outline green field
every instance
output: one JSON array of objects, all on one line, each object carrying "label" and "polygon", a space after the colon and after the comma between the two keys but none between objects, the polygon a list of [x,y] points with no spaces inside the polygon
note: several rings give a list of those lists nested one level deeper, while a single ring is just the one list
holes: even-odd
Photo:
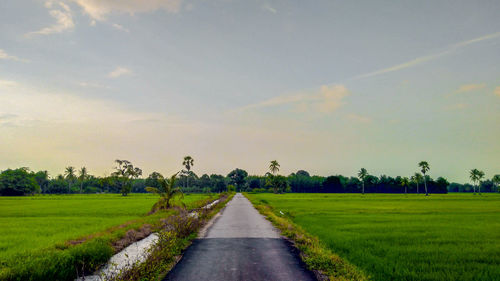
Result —
[{"label": "green field", "polygon": [[421,195],[385,194],[279,194],[248,194],[252,201],[258,201],[273,206],[276,214],[280,211],[311,234],[316,236],[330,249],[361,269],[374,280],[500,280],[500,194],[484,194],[480,196],[469,194],[449,194],[425,196]]},{"label": "green field", "polygon": [[[126,197],[116,194],[100,194],[98,195],[48,195],[28,197],[0,197],[0,265],[19,255],[23,256],[39,250],[52,247],[57,244],[105,230],[111,227],[119,225],[129,221],[141,218],[145,221],[154,220],[155,216],[144,217],[150,210],[153,204],[158,200],[158,196],[147,194],[130,194]],[[207,195],[191,195],[184,196],[184,202],[188,205],[196,201],[207,197]]]}]

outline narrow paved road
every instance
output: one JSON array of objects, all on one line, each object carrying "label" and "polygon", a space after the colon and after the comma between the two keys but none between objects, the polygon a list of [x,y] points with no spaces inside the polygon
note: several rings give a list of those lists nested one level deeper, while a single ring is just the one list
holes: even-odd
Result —
[{"label": "narrow paved road", "polygon": [[314,276],[310,271],[306,270],[295,249],[290,246],[288,242],[281,238],[278,232],[252,205],[244,196],[238,193],[228,204],[221,214],[207,231],[205,237],[195,240],[185,253],[182,259],[163,280],[221,280],[315,280]]}]

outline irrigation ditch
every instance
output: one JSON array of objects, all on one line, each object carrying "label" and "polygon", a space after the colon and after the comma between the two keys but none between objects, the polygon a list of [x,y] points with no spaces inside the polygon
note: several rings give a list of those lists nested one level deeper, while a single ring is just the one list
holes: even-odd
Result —
[{"label": "irrigation ditch", "polygon": [[190,245],[192,240],[196,238],[198,232],[213,216],[219,212],[232,197],[235,194],[221,194],[217,199],[199,208],[188,211],[184,209],[177,208],[177,213],[161,220],[161,227],[156,231],[124,248],[109,259],[109,261],[97,271],[90,275],[79,276],[76,280],[79,281],[87,280],[91,281],[124,280],[154,280],[161,279],[180,259],[184,250]]}]

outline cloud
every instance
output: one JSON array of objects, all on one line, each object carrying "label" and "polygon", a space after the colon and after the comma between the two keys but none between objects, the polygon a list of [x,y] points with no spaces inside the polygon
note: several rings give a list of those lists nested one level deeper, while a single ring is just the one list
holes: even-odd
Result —
[{"label": "cloud", "polygon": [[22,59],[12,55],[7,54],[3,49],[0,49],[0,60],[10,60],[22,62],[28,62],[28,60]]},{"label": "cloud", "polygon": [[26,34],[26,36],[39,35],[45,35],[64,32],[65,31],[73,30],[75,26],[73,19],[71,10],[69,6],[63,2],[57,2],[57,5],[54,0],[50,0],[45,2],[45,7],[51,10],[49,12],[52,17],[56,19],[56,23],[48,27],[42,28],[41,30],[32,32]]},{"label": "cloud", "polygon": [[444,109],[448,111],[461,110],[466,108],[467,106],[466,104],[462,103],[459,103],[450,105],[444,107]]},{"label": "cloud", "polygon": [[[208,134],[203,126],[163,112],[143,112],[108,99],[82,97],[69,92],[55,89],[47,90],[42,87],[18,84],[15,86],[0,90],[0,152],[1,157],[0,170],[10,167],[28,166],[34,169],[45,169],[58,174],[66,165],[85,166],[100,174],[113,168],[113,159],[128,159],[145,170],[157,169],[165,159],[181,159],[182,155],[194,149],[186,149],[185,145],[195,148],[202,134]],[[167,167],[169,173],[175,171],[177,163]],[[165,142],[169,143],[170,150],[165,152]]]},{"label": "cloud", "polygon": [[328,113],[333,111],[337,109],[342,103],[342,99],[350,93],[345,86],[341,85],[327,86],[325,85],[321,87],[320,92],[323,99],[317,105],[320,112]]},{"label": "cloud", "polygon": [[0,88],[8,88],[17,86],[18,84],[17,82],[8,80],[0,80]]},{"label": "cloud", "polygon": [[107,16],[112,13],[127,13],[131,15],[138,13],[151,12],[157,10],[163,10],[169,13],[178,13],[182,7],[182,0],[143,0],[139,1],[135,0],[70,0],[76,3],[81,7],[82,7],[85,13],[94,20],[102,21],[106,20]]},{"label": "cloud", "polygon": [[121,25],[114,23],[112,25],[113,29],[114,28],[121,31],[126,32],[128,33],[129,31],[130,30],[126,28]]},{"label": "cloud", "polygon": [[332,112],[343,104],[342,99],[350,93],[344,85],[333,85],[331,86],[323,85],[318,90],[311,92],[298,93],[298,94],[275,97],[258,103],[249,105],[239,109],[240,110],[245,110],[288,105],[293,105],[296,112],[315,112],[328,113]]},{"label": "cloud", "polygon": [[348,117],[347,118],[351,120],[359,123],[363,123],[367,124],[372,122],[372,119],[368,117],[356,114],[350,114],[346,116]]},{"label": "cloud", "polygon": [[133,72],[129,69],[124,67],[118,67],[107,75],[109,76],[107,77],[112,78],[117,78],[121,76],[127,75],[131,75],[132,73]]},{"label": "cloud", "polygon": [[274,14],[278,13],[277,12],[277,10],[271,6],[269,5],[271,4],[266,3],[262,5],[262,9],[263,9]]},{"label": "cloud", "polygon": [[97,83],[85,82],[80,82],[76,84],[80,85],[78,86],[89,88],[97,88],[110,89],[110,87],[109,86],[105,86]]},{"label": "cloud", "polygon": [[499,86],[495,88],[494,93],[498,96],[500,97],[500,86]]},{"label": "cloud", "polygon": [[482,41],[494,39],[500,37],[500,32],[497,32],[480,37],[465,41],[454,44],[449,46],[443,51],[419,57],[404,63],[399,64],[378,70],[368,73],[357,76],[353,78],[354,80],[376,76],[408,68],[425,63],[431,61],[435,60],[458,50],[469,45],[477,43]]},{"label": "cloud", "polygon": [[463,84],[465,85],[461,85],[455,92],[457,93],[461,93],[473,91],[479,90],[484,88],[487,86],[484,84]]}]

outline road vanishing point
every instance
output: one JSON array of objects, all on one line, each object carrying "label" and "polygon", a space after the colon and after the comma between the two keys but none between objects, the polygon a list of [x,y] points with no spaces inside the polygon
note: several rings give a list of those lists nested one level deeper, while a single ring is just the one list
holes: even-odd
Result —
[{"label": "road vanishing point", "polygon": [[304,264],[301,260],[297,251],[288,241],[284,240],[270,222],[265,219],[242,194],[238,193],[233,198],[214,220],[207,230],[202,232],[201,237],[195,240],[192,245],[188,248],[179,262],[169,273],[164,280],[216,280],[220,281],[227,280],[309,280],[316,280],[314,274],[306,269]]}]

